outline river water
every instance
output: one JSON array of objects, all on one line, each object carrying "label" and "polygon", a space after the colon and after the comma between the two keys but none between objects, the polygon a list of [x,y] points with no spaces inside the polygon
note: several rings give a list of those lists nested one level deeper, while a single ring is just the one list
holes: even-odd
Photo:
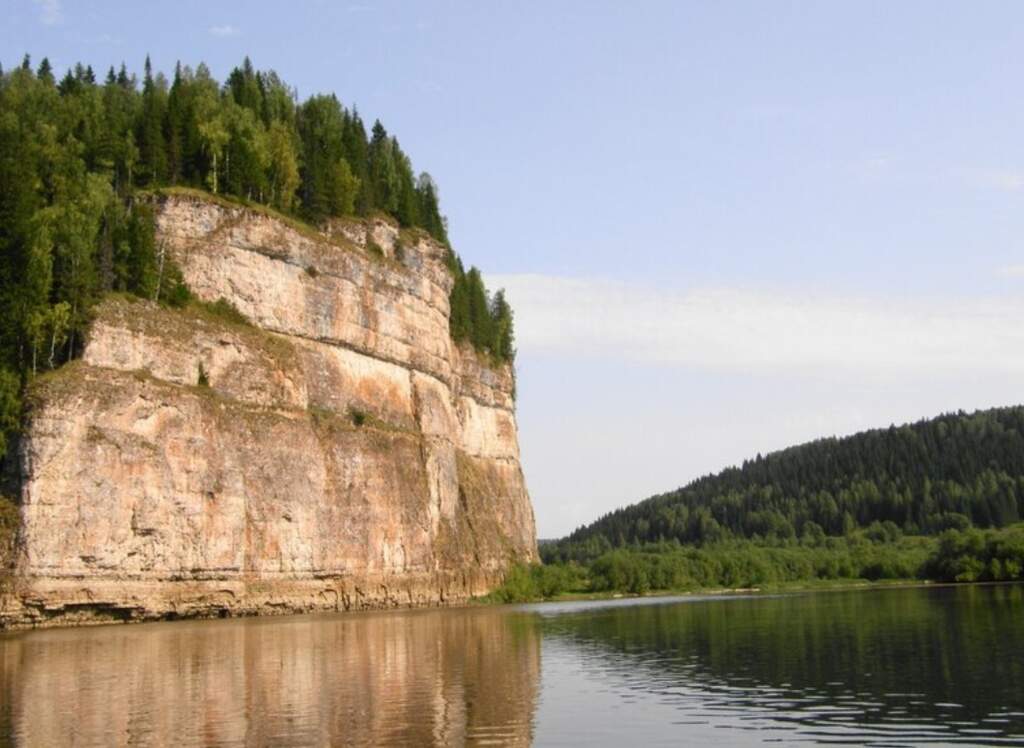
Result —
[{"label": "river water", "polygon": [[879,745],[1024,744],[1024,586],[971,586],[843,591],[778,596],[663,598],[582,603],[151,624],[0,634],[0,745],[51,746],[161,745],[262,746],[349,745],[737,745],[835,743]]}]

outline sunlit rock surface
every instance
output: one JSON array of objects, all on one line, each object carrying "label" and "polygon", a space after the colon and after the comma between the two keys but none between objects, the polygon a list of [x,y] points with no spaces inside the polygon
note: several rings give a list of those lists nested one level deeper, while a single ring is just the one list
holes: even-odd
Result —
[{"label": "sunlit rock surface", "polygon": [[188,197],[168,197],[158,207],[158,237],[201,300],[227,299],[253,323],[249,326],[200,309],[168,310],[141,300],[114,297],[100,305],[82,359],[37,381],[31,396],[31,416],[22,447],[22,521],[15,572],[0,610],[3,625],[82,623],[102,620],[340,610],[450,603],[491,590],[511,563],[536,559],[534,518],[519,462],[511,368],[497,367],[452,343],[448,330],[450,277],[444,262],[444,246],[380,220],[337,224],[321,235],[258,212]]}]

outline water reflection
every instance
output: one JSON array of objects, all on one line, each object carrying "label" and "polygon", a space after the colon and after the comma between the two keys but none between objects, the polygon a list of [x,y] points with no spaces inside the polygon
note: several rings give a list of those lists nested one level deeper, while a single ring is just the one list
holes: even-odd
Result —
[{"label": "water reflection", "polygon": [[492,609],[162,624],[41,632],[0,638],[0,744],[13,735],[15,743],[34,746],[83,745],[407,745],[454,745],[492,741],[521,746],[531,742],[531,719],[539,680],[540,656],[538,633],[524,618]]},{"label": "water reflection", "polygon": [[1024,586],[1001,586],[867,591],[771,597],[581,604],[160,624],[0,635],[0,745],[527,745],[676,745],[680,743],[738,745],[806,742],[888,745],[937,743],[1024,744]]},{"label": "water reflection", "polygon": [[[544,675],[565,661],[581,662],[580,680],[600,683],[619,700],[642,700],[649,721],[660,722],[662,729],[654,731],[627,716],[608,724],[604,737],[645,735],[650,743],[701,733],[701,727],[753,730],[757,736],[732,736],[729,743],[792,740],[886,745],[961,742],[983,744],[1024,743],[1024,590],[1021,586],[896,589],[710,601],[702,604],[658,604],[628,607],[614,606],[544,615]],[[683,718],[689,731],[669,733],[664,726]]]}]

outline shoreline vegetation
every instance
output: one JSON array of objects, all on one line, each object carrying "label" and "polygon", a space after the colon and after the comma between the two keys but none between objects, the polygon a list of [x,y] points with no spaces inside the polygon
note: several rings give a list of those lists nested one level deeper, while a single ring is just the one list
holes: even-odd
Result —
[{"label": "shoreline vegetation", "polygon": [[869,529],[846,536],[783,544],[744,540],[689,547],[674,541],[630,546],[608,551],[588,561],[558,561],[513,567],[500,588],[478,600],[482,602],[509,603],[654,595],[749,591],[765,592],[887,584],[1002,582],[1024,581],[1024,522],[1006,528],[949,530],[937,536],[880,537]]},{"label": "shoreline vegetation", "polygon": [[506,602],[493,594],[475,598],[472,602],[479,605],[510,605],[525,604],[646,600],[656,600],[660,598],[691,598],[790,594],[802,592],[818,593],[889,588],[895,589],[971,585],[1016,584],[1016,582],[985,582],[957,583],[907,578],[903,579],[888,579],[872,581],[861,579],[811,580],[777,583],[756,587],[725,588],[715,587],[680,590],[653,590],[643,593],[634,593],[610,591],[596,592],[564,592],[549,598],[537,598]]}]

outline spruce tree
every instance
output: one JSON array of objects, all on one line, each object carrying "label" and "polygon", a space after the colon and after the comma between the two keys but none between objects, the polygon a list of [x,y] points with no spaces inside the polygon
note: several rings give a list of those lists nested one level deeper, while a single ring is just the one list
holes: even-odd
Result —
[{"label": "spruce tree", "polygon": [[506,299],[504,289],[499,289],[495,294],[491,303],[491,310],[493,341],[491,349],[496,358],[501,361],[508,362],[513,360],[515,354],[512,310]]},{"label": "spruce tree", "polygon": [[48,86],[54,85],[55,81],[51,65],[48,58],[44,57],[39,66],[37,73],[37,78],[43,83]]},{"label": "spruce tree", "polygon": [[470,339],[476,349],[486,351],[490,350],[494,338],[492,321],[486,289],[480,271],[475,267],[471,267],[466,276],[470,330]]},{"label": "spruce tree", "polygon": [[471,326],[468,287],[465,274],[461,260],[454,253],[450,253],[452,274],[454,283],[450,298],[450,329],[451,337],[458,342],[470,341]]},{"label": "spruce tree", "polygon": [[355,210],[361,215],[366,215],[375,208],[372,194],[373,190],[369,173],[369,145],[364,125],[359,115],[358,110],[353,107],[352,113],[346,113],[343,125],[343,140],[344,158],[348,163],[355,178],[359,180],[359,187],[355,203]]},{"label": "spruce tree", "polygon": [[168,172],[167,151],[164,134],[167,99],[166,87],[162,77],[156,80],[153,75],[149,56],[147,55],[144,67],[141,116],[137,126],[135,139],[139,150],[139,170],[142,184],[159,185],[166,181]]}]

